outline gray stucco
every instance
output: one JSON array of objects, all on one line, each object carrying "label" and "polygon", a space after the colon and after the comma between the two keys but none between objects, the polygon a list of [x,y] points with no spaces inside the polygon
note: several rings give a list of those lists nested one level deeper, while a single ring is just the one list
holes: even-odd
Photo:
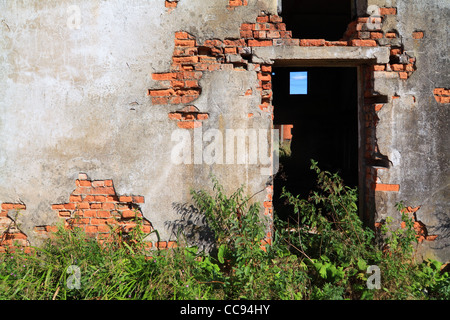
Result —
[{"label": "gray stucco", "polygon": [[[227,9],[228,0],[180,0],[175,10],[167,10],[163,0],[103,1],[82,1],[75,2],[81,18],[78,30],[71,1],[0,1],[1,54],[0,62],[0,202],[24,202],[27,209],[17,218],[21,228],[33,242],[33,226],[53,223],[58,219],[50,205],[67,201],[79,173],[84,171],[92,180],[113,179],[117,194],[143,195],[146,202],[140,206],[144,215],[166,240],[175,238],[168,225],[180,218],[175,205],[191,203],[190,189],[211,188],[209,174],[213,171],[229,192],[244,183],[250,195],[264,188],[269,177],[260,174],[259,166],[245,165],[176,165],[169,160],[174,144],[170,137],[178,125],[168,119],[168,113],[180,109],[183,105],[152,105],[146,90],[160,86],[159,82],[152,80],[152,73],[170,72],[175,31],[188,31],[200,43],[207,39],[239,38],[239,26],[245,22],[253,22],[261,12],[276,14],[278,2],[274,0],[249,1],[249,5],[232,10]],[[449,104],[438,104],[433,97],[433,88],[450,88],[449,59],[448,55],[450,3],[445,0],[378,0],[359,3],[358,12],[371,4],[397,8],[397,16],[388,18],[384,31],[397,30],[407,54],[416,58],[416,70],[406,82],[375,73],[374,90],[389,99],[378,115],[380,119],[376,132],[379,151],[390,159],[391,165],[388,170],[378,170],[380,182],[401,185],[398,193],[375,192],[375,216],[378,220],[390,215],[398,217],[394,204],[402,199],[409,207],[421,206],[416,215],[438,239],[421,245],[424,255],[444,260],[450,259],[449,209]],[[269,129],[272,119],[258,107],[261,101],[257,88],[257,68],[244,71],[232,69],[204,72],[199,84],[202,89],[200,97],[192,103],[201,111],[209,114],[208,120],[203,122],[202,130],[238,128]],[[358,64],[370,59],[373,63],[388,63],[389,57],[388,48],[346,48],[331,47],[309,48],[270,47],[253,49],[254,63],[267,63],[274,60],[305,59],[329,65],[342,59]],[[413,31],[424,31],[426,37],[419,41],[412,38]],[[256,195],[255,200],[264,202],[265,193]]]},{"label": "gray stucco", "polygon": [[[389,97],[390,101],[379,113],[380,122],[377,127],[377,135],[380,152],[388,156],[392,163],[390,170],[379,170],[379,178],[384,181],[400,184],[399,194],[379,194],[377,211],[380,216],[395,215],[392,203],[403,200],[407,206],[420,207],[416,214],[418,220],[426,224],[429,234],[438,234],[437,240],[432,242],[424,241],[420,250],[426,256],[448,261],[450,254],[449,175],[449,118],[449,105],[437,103],[433,96],[433,88],[448,88],[450,84],[448,47],[450,34],[449,25],[445,22],[450,13],[450,3],[446,1],[397,1],[398,19],[394,24],[403,41],[404,49],[409,55],[415,57],[417,69],[406,82],[384,78],[375,80],[375,90]],[[423,31],[425,36],[420,40],[413,39],[412,34],[416,31]],[[398,99],[391,98],[399,95]]]}]

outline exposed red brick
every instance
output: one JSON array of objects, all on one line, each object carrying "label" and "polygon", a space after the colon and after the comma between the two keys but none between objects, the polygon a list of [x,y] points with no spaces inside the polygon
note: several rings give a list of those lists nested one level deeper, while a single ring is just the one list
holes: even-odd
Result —
[{"label": "exposed red brick", "polygon": [[105,180],[102,181],[104,181],[104,185],[107,186],[113,186],[113,180],[109,179]]},{"label": "exposed red brick", "polygon": [[377,112],[381,110],[384,105],[382,104],[376,104],[374,107],[375,111],[377,111]]},{"label": "exposed red brick", "polygon": [[[143,219],[143,215],[137,207],[137,203],[144,203],[144,197],[140,196],[120,196],[116,195],[112,180],[98,180],[90,182],[93,187],[85,187],[77,186],[74,192],[84,191],[89,194],[74,195],[73,192],[68,198],[72,200],[78,200],[83,199],[83,202],[71,202],[64,204],[56,204],[52,205],[52,209],[58,211],[58,216],[65,221],[65,226],[68,230],[76,227],[80,228],[86,232],[89,237],[96,238],[103,241],[106,234],[110,232],[109,225],[115,225],[119,224],[123,225],[123,231],[128,232],[138,225],[134,222],[129,222],[129,218],[136,218],[142,219],[143,226],[142,229],[151,233],[152,226],[147,220]],[[55,226],[40,226],[34,229],[39,235],[49,235],[57,230]],[[101,238],[98,234],[104,234]],[[18,240],[24,237],[18,236]],[[77,180],[76,184],[79,184]]]},{"label": "exposed red brick", "polygon": [[165,3],[165,7],[171,9],[173,9],[177,7],[178,1],[179,0],[166,0]]},{"label": "exposed red brick", "polygon": [[271,15],[270,18],[270,22],[275,23],[280,23],[282,22],[282,18],[279,16],[275,15]]},{"label": "exposed red brick", "polygon": [[370,38],[373,39],[379,39],[383,38],[383,33],[381,32],[371,32],[370,34]]},{"label": "exposed red brick", "polygon": [[102,203],[90,203],[90,209],[101,209],[102,207]]},{"label": "exposed red brick", "polygon": [[85,180],[76,180],[76,185],[79,186],[86,187],[90,187],[91,185],[91,181]]},{"label": "exposed red brick", "polygon": [[397,13],[397,9],[395,8],[381,8],[379,9],[380,15],[396,15]]},{"label": "exposed red brick", "polygon": [[[107,196],[103,195],[94,195],[93,197],[93,201],[100,202],[105,202],[107,200]],[[101,188],[101,190],[104,190],[104,188],[112,188],[113,191],[113,188],[112,187],[99,187],[99,189]],[[98,189],[94,189],[97,190],[98,190]]]},{"label": "exposed red brick", "polygon": [[224,41],[224,45],[227,46],[239,47],[240,46],[245,46],[245,40],[241,39],[225,39]]},{"label": "exposed red brick", "polygon": [[[434,95],[442,95],[444,93],[445,89],[443,88],[435,88],[433,91]],[[3,204],[2,207],[3,209]]]},{"label": "exposed red brick", "polygon": [[[416,233],[416,237],[419,243],[423,242],[424,240],[427,241],[433,241],[439,236],[435,235],[429,235],[428,232],[426,225],[420,221],[417,220],[417,217],[415,213],[420,207],[421,206],[419,206],[414,208],[410,207],[407,207],[402,210],[403,213],[406,213],[411,214],[410,217],[414,224],[413,225],[414,230]],[[406,224],[403,220],[401,223],[401,228],[405,228]]]},{"label": "exposed red brick", "polygon": [[182,129],[192,129],[197,128],[202,126],[202,122],[198,121],[181,121],[177,123],[177,126]]},{"label": "exposed red brick", "polygon": [[4,210],[12,210],[10,209],[19,210],[25,210],[26,208],[27,207],[23,204],[13,203],[2,203],[1,208]]},{"label": "exposed red brick", "polygon": [[248,4],[248,0],[229,0],[229,2],[228,6],[230,7],[247,6]]},{"label": "exposed red brick", "polygon": [[209,115],[205,113],[199,113],[201,114],[197,114],[195,118],[197,120],[205,120],[209,118]]},{"label": "exposed red brick", "polygon": [[[274,24],[274,28],[277,30],[282,31],[286,31],[286,24],[284,23],[276,23],[278,24]],[[281,36],[281,31],[280,34]]]},{"label": "exposed red brick", "polygon": [[182,120],[182,114],[180,113],[169,113],[169,119],[174,120]]},{"label": "exposed red brick", "polygon": [[79,214],[80,216],[85,217],[96,217],[97,211],[95,210],[82,210]]},{"label": "exposed red brick", "polygon": [[18,203],[2,203],[1,207],[2,209],[0,217],[0,253],[10,252],[12,253],[17,250],[21,250],[27,253],[31,252],[29,248],[27,249],[29,245],[29,241],[27,239],[27,235],[21,231],[15,221],[10,217],[14,217],[17,210],[25,210],[26,208],[24,204]]},{"label": "exposed red brick", "polygon": [[71,211],[59,211],[59,216],[62,217],[70,217],[71,215]]},{"label": "exposed red brick", "polygon": [[397,38],[397,34],[394,32],[387,32],[385,35],[385,37],[389,39],[396,38]]},{"label": "exposed red brick", "polygon": [[398,192],[400,188],[400,185],[396,184],[381,184],[379,183],[375,185],[375,191],[389,191]]},{"label": "exposed red brick", "polygon": [[272,43],[274,43],[270,40],[259,40],[253,39],[248,41],[248,45],[251,47],[259,47],[272,46]]},{"label": "exposed red brick", "polygon": [[107,233],[111,232],[111,230],[110,226],[109,226],[105,224],[101,224],[103,225],[98,225],[97,228],[97,232],[100,233]]},{"label": "exposed red brick", "polygon": [[153,90],[149,91],[151,97],[152,96],[168,96],[176,94],[174,93],[176,92],[172,89],[155,89],[157,90]]},{"label": "exposed red brick", "polygon": [[450,89],[440,88],[435,88],[433,91],[435,99],[438,103],[440,103],[445,104],[450,103]]},{"label": "exposed red brick", "polygon": [[57,230],[57,226],[46,226],[46,231],[49,232],[56,232]]},{"label": "exposed red brick", "polygon": [[404,67],[405,68],[403,64],[394,64],[390,65],[392,70],[395,71],[404,71]]},{"label": "exposed red brick", "polygon": [[198,62],[199,61],[199,57],[197,56],[187,56],[185,57],[173,57],[173,62],[176,64],[194,64]]},{"label": "exposed red brick", "polygon": [[415,66],[412,64],[409,64],[405,65],[405,70],[408,72],[413,72],[415,70]]},{"label": "exposed red brick", "polygon": [[177,246],[177,242],[175,241],[168,241],[167,243],[167,247],[170,248],[176,248]]},{"label": "exposed red brick", "polygon": [[256,22],[259,23],[268,23],[269,21],[269,16],[259,16],[256,18]]},{"label": "exposed red brick", "polygon": [[403,80],[409,79],[408,78],[408,73],[406,72],[399,72],[399,78]]},{"label": "exposed red brick", "polygon": [[272,72],[272,66],[270,65],[261,65],[261,71],[264,72]]},{"label": "exposed red brick", "polygon": [[175,46],[184,47],[192,47],[196,46],[196,41],[192,39],[175,39]]},{"label": "exposed red brick", "polygon": [[271,74],[269,73],[258,73],[257,78],[262,81],[271,81]]},{"label": "exposed red brick", "polygon": [[272,207],[272,201],[264,201],[263,205],[265,208]]},{"label": "exposed red brick", "polygon": [[391,48],[390,53],[391,56],[393,56],[397,55],[402,54],[402,49],[400,48]]},{"label": "exposed red brick", "polygon": [[88,233],[96,233],[98,232],[98,228],[97,226],[89,225],[87,227],[86,225],[85,232]]},{"label": "exposed red brick", "polygon": [[367,23],[369,21],[369,17],[359,17],[358,19],[357,17],[356,23]]},{"label": "exposed red brick", "polygon": [[130,196],[119,196],[119,201],[122,202],[132,202],[132,197]]},{"label": "exposed red brick", "polygon": [[425,239],[427,241],[435,241],[438,236],[439,235],[428,235],[430,236],[426,236]]},{"label": "exposed red brick", "polygon": [[373,65],[373,71],[383,71],[387,68],[386,67],[385,65]]},{"label": "exposed red brick", "polygon": [[352,40],[351,41],[351,46],[366,46],[373,47],[377,46],[377,44],[375,40],[368,40],[354,39]]},{"label": "exposed red brick", "polygon": [[156,73],[152,74],[152,79],[155,80],[163,81],[166,80],[171,80],[176,79],[177,74],[172,72],[168,72],[170,73]]},{"label": "exposed red brick", "polygon": [[165,241],[158,241],[157,243],[156,241],[155,247],[160,248],[158,249],[163,249],[167,248],[167,242]]},{"label": "exposed red brick", "polygon": [[195,37],[191,35],[187,32],[182,31],[178,31],[176,32],[175,33],[175,38],[177,39],[184,40],[191,39],[189,40],[194,39],[195,39]]},{"label": "exposed red brick", "polygon": [[237,48],[235,47],[227,47],[225,48],[224,49],[224,53],[227,54],[237,54]]},{"label": "exposed red brick", "polygon": [[245,23],[241,24],[240,30],[245,31],[251,31],[255,28],[255,24],[251,23]]},{"label": "exposed red brick", "polygon": [[266,32],[266,38],[271,39],[280,38],[280,31],[274,30],[270,30]]},{"label": "exposed red brick", "polygon": [[203,42],[203,46],[210,47],[219,47],[223,45],[223,42],[221,40],[217,39],[208,39]]},{"label": "exposed red brick", "polygon": [[190,103],[198,98],[198,95],[194,96],[185,96],[181,97],[181,103]]},{"label": "exposed red brick", "polygon": [[103,225],[107,224],[107,223],[106,219],[103,219],[93,218],[91,219],[90,220],[90,224],[93,225]]},{"label": "exposed red brick", "polygon": [[70,202],[80,202],[82,201],[82,197],[79,195],[71,195],[69,199]]},{"label": "exposed red brick", "polygon": [[253,33],[253,37],[256,39],[266,39],[267,37],[267,31],[261,30],[254,30]]},{"label": "exposed red brick", "polygon": [[64,205],[64,209],[70,210],[74,210],[76,207],[75,203],[67,203],[65,204]]},{"label": "exposed red brick", "polygon": [[281,30],[281,28],[279,28],[279,26],[282,24],[279,24],[278,27],[279,33],[281,38],[284,39],[291,39],[292,37],[292,31]]},{"label": "exposed red brick", "polygon": [[98,210],[96,213],[96,217],[101,218],[108,218],[112,217],[111,210],[115,209],[113,208],[115,207],[109,208],[105,208],[105,206],[103,206],[102,209],[108,209],[106,210]]},{"label": "exposed red brick", "polygon": [[278,24],[268,23],[257,23],[256,22],[254,31],[255,30],[272,31],[276,30],[280,30]]},{"label": "exposed red brick", "polygon": [[422,31],[415,31],[417,32],[413,32],[412,37],[414,39],[423,39],[424,37],[424,32]]},{"label": "exposed red brick", "polygon": [[253,34],[252,30],[241,30],[240,33],[240,37],[244,39],[252,38]]},{"label": "exposed red brick", "polygon": [[346,46],[348,45],[348,41],[326,41],[325,44],[327,46]]},{"label": "exposed red brick", "polygon": [[300,42],[300,46],[325,46],[325,43],[326,45],[325,39],[301,39]]}]

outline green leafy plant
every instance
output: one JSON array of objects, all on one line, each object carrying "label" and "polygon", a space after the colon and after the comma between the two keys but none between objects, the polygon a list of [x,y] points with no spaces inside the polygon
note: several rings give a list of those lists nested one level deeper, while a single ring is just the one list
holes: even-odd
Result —
[{"label": "green leafy plant", "polygon": [[[311,298],[318,299],[326,298],[367,299],[417,299],[426,298],[423,292],[445,292],[448,276],[436,277],[425,264],[416,264],[414,257],[417,241],[413,220],[408,215],[402,202],[397,203],[397,209],[401,216],[401,225],[394,226],[390,216],[381,227],[383,239],[376,239],[374,230],[364,226],[358,216],[357,198],[357,189],[345,186],[339,175],[320,170],[317,162],[311,161],[311,169],[317,173],[317,186],[306,199],[295,196],[283,189],[282,197],[286,197],[294,213],[288,221],[280,225],[284,233],[283,237],[292,252],[305,261],[309,268],[307,272],[311,277],[314,289]],[[367,269],[371,265],[379,266],[382,276],[382,290],[368,289],[366,282],[368,278]],[[381,241],[380,246],[376,240]]]},{"label": "green leafy plant", "polygon": [[[283,227],[290,231],[286,235],[286,239],[291,249],[311,266],[316,275],[316,282],[319,286],[330,284],[344,288],[345,297],[361,296],[362,285],[358,285],[364,277],[365,268],[381,257],[371,249],[375,235],[372,230],[364,227],[358,215],[357,199],[358,199],[357,189],[345,186],[339,175],[320,170],[317,162],[312,161],[311,168],[317,175],[317,188],[311,192],[307,199],[302,199],[290,193],[283,189],[282,196],[286,198],[291,206],[294,214]],[[328,285],[326,291],[332,288]]]},{"label": "green leafy plant", "polygon": [[216,244],[217,259],[226,275],[228,286],[225,287],[230,295],[233,295],[234,287],[239,286],[243,287],[245,293],[241,293],[241,297],[249,297],[254,295],[255,285],[257,281],[259,271],[264,268],[266,252],[260,249],[261,244],[267,233],[267,227],[261,219],[260,208],[259,204],[250,202],[250,197],[244,196],[244,187],[242,186],[228,197],[224,192],[223,188],[215,177],[212,176],[214,195],[210,195],[204,191],[192,191],[191,193],[194,201],[204,215],[209,226],[214,232]]}]

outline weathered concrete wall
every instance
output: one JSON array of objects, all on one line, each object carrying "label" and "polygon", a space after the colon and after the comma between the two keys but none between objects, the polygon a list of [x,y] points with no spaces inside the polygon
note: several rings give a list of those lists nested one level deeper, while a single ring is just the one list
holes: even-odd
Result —
[{"label": "weathered concrete wall", "polygon": [[[366,11],[372,4],[382,8],[382,28],[371,33],[360,29],[368,20],[361,19],[354,23],[343,41],[308,40],[290,39],[277,14],[278,0],[243,1],[227,0],[181,0],[85,1],[74,3],[68,1],[0,1],[1,39],[0,76],[0,201],[4,203],[22,203],[26,205],[16,221],[32,243],[38,239],[33,227],[54,224],[59,218],[52,205],[67,203],[81,171],[93,180],[114,182],[115,196],[131,195],[144,197],[145,201],[136,200],[142,213],[159,232],[164,241],[175,240],[173,225],[183,222],[191,202],[190,189],[211,188],[209,174],[213,172],[230,192],[245,183],[249,195],[264,189],[270,177],[261,174],[261,164],[175,164],[172,155],[178,141],[172,141],[172,134],[190,122],[179,122],[177,117],[203,116],[196,130],[186,130],[194,142],[194,132],[216,129],[225,137],[227,129],[268,129],[272,126],[270,64],[282,61],[293,64],[358,66],[361,73],[361,141],[370,141],[359,147],[366,158],[360,174],[370,171],[361,186],[369,190],[363,200],[373,201],[370,221],[381,221],[389,215],[398,218],[394,203],[403,200],[414,214],[423,234],[420,252],[444,261],[450,258],[448,198],[449,111],[447,98],[450,82],[448,68],[448,18],[450,9],[449,1],[389,0],[358,0],[356,11],[359,16],[367,16]],[[220,42],[220,54],[216,54],[213,44],[208,59],[218,59],[214,65],[192,65],[200,62],[199,49],[211,40]],[[270,200],[270,190],[254,197],[260,203]],[[372,162],[378,155],[389,166],[380,168]],[[197,110],[194,114],[183,113],[182,108]],[[226,39],[239,45],[225,47]],[[184,49],[192,51],[184,57]],[[0,214],[5,215],[13,206]]]},{"label": "weathered concrete wall", "polygon": [[[395,216],[394,202],[403,200],[406,205],[414,208],[421,207],[416,212],[416,218],[426,226],[428,235],[438,235],[435,241],[423,241],[420,247],[425,257],[432,257],[446,261],[450,258],[449,168],[450,140],[449,124],[450,114],[449,104],[438,103],[433,95],[434,88],[450,88],[450,81],[448,47],[450,31],[447,20],[450,14],[450,3],[446,1],[434,1],[398,0],[392,5],[397,7],[397,17],[383,27],[397,30],[402,40],[405,52],[416,59],[416,70],[406,82],[382,77],[375,80],[375,90],[388,97],[389,103],[384,106],[379,113],[380,120],[377,129],[378,145],[381,153],[388,156],[391,163],[389,170],[378,170],[378,178],[385,183],[400,184],[399,193],[385,192],[376,192],[377,200],[377,213],[381,219],[389,215]],[[423,32],[423,39],[421,34],[416,32]]]},{"label": "weathered concrete wall", "polygon": [[[255,20],[260,11],[254,6],[227,10],[228,1],[181,0],[174,10],[166,9],[164,0],[138,1],[78,1],[74,10],[70,1],[1,1],[0,144],[0,202],[25,203],[27,209],[22,211],[17,221],[30,240],[34,239],[33,226],[56,222],[57,216],[51,209],[51,204],[67,202],[79,172],[84,172],[93,180],[113,179],[117,194],[141,195],[146,198],[140,209],[165,240],[173,237],[165,222],[180,218],[174,207],[175,203],[190,202],[190,189],[209,188],[209,171],[215,172],[223,184],[231,189],[243,183],[254,189],[264,186],[266,177],[253,174],[246,165],[227,166],[189,165],[176,165],[171,162],[170,155],[175,142],[171,142],[171,134],[178,126],[168,119],[168,113],[178,110],[179,106],[153,106],[147,94],[147,89],[158,85],[151,78],[151,73],[168,71],[171,67],[175,32],[181,30],[189,32],[200,40],[210,38],[239,37],[239,26],[245,20]],[[244,96],[243,92],[254,87],[256,72],[224,71],[219,70],[206,74],[201,81],[202,95],[194,104],[199,110],[212,114],[203,128],[245,128],[252,125],[246,115],[258,106],[258,96]],[[257,8],[272,10],[274,1],[258,1]],[[262,124],[268,129],[271,121],[264,119]]]}]

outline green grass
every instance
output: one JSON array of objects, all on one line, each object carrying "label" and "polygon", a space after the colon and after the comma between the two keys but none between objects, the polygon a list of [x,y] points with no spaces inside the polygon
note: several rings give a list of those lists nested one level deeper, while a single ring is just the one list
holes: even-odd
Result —
[{"label": "green grass", "polygon": [[[42,247],[36,248],[32,254],[26,254],[19,251],[11,254],[3,254],[0,258],[0,299],[37,300],[64,299],[118,299],[202,299],[219,298],[213,291],[215,284],[211,281],[219,276],[217,265],[211,264],[207,257],[197,254],[197,248],[179,248],[149,252],[138,238],[132,245],[117,238],[114,242],[101,245],[95,240],[87,238],[83,232],[76,229],[71,231],[60,228],[52,240],[48,240]],[[73,271],[79,267],[79,278]]]}]

